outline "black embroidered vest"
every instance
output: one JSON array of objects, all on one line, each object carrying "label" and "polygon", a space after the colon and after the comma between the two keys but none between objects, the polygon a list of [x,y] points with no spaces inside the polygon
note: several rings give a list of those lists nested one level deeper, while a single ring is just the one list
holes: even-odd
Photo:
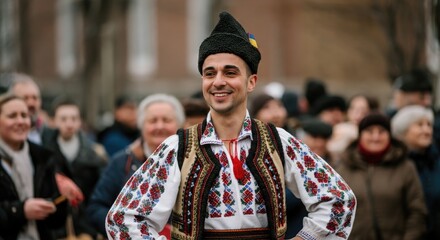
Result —
[{"label": "black embroidered vest", "polygon": [[[181,129],[178,131],[179,139],[178,162],[182,176],[179,193],[173,210],[172,221],[172,239],[204,239],[204,224],[207,213],[208,195],[210,190],[213,186],[214,181],[218,177],[221,165],[211,149],[210,145],[200,145],[200,140],[203,132],[206,126],[206,120],[202,123],[185,130]],[[283,151],[280,139],[276,128],[270,124],[265,124],[257,120],[252,120],[252,131],[253,139],[246,163],[260,188],[265,201],[268,220],[268,235],[270,239],[284,239],[286,229],[284,171],[284,166]],[[231,230],[229,236],[234,237],[234,232],[239,230]]]}]

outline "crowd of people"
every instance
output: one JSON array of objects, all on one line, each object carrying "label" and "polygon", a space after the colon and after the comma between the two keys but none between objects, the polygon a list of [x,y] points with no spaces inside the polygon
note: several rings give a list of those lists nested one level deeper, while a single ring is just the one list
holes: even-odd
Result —
[{"label": "crowd of people", "polygon": [[80,239],[226,239],[377,239],[440,239],[440,129],[440,119],[432,107],[433,84],[429,72],[416,69],[400,76],[393,87],[392,107],[384,108],[374,96],[361,93],[351,96],[342,96],[328,92],[325,81],[315,78],[308,78],[301,93],[287,89],[280,83],[267,84],[257,95],[250,94],[256,89],[258,66],[261,56],[253,36],[247,34],[239,22],[229,13],[223,12],[213,31],[200,45],[198,66],[202,79],[202,91],[183,99],[164,93],[151,94],[140,101],[122,96],[115,101],[114,123],[99,132],[91,133],[83,130],[80,106],[76,101],[66,96],[56,97],[45,115],[41,105],[41,93],[37,82],[29,75],[13,72],[8,91],[0,96],[0,239],[64,239],[74,235]]}]

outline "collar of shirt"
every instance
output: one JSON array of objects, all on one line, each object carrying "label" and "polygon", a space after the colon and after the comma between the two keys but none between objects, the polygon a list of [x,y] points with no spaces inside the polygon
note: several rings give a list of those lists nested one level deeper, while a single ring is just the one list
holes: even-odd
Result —
[{"label": "collar of shirt", "polygon": [[[207,123],[206,127],[203,133],[202,134],[200,144],[202,145],[211,144],[222,145],[223,143],[221,139],[219,139],[214,127],[211,116],[210,112],[209,112],[206,119]],[[238,136],[237,141],[239,141],[248,137],[252,140],[251,119],[248,111],[246,111],[246,116],[243,121],[242,127]]]}]

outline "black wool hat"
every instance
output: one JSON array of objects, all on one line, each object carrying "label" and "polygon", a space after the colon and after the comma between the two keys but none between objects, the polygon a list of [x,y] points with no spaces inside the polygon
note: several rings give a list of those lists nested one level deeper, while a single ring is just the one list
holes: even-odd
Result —
[{"label": "black wool hat", "polygon": [[254,38],[252,34],[248,35],[241,25],[233,16],[226,12],[222,12],[219,16],[219,21],[211,33],[211,35],[202,42],[199,49],[198,70],[202,75],[202,67],[205,60],[209,55],[220,53],[230,53],[236,55],[245,61],[254,75],[258,70],[258,65],[261,59],[261,56]]},{"label": "black wool hat", "polygon": [[335,95],[326,95],[317,99],[315,103],[310,110],[311,115],[317,115],[321,113],[322,111],[334,108],[340,109],[344,113],[347,109],[346,101],[343,97]]},{"label": "black wool hat", "polygon": [[431,77],[429,72],[424,70],[416,69],[404,74],[396,79],[395,83],[394,84],[394,88],[399,89],[404,92],[431,92],[433,91],[433,87]]},{"label": "black wool hat", "polygon": [[312,118],[313,119],[308,119],[303,121],[302,124],[302,129],[308,134],[314,137],[321,137],[325,139],[329,139],[331,137],[332,133],[332,126],[329,124],[322,121],[321,120]]},{"label": "black wool hat", "polygon": [[374,112],[375,113],[371,113],[364,117],[359,124],[358,130],[360,135],[361,132],[367,128],[374,125],[379,125],[386,129],[391,135],[391,129],[390,122],[389,118],[384,115],[380,113]]}]

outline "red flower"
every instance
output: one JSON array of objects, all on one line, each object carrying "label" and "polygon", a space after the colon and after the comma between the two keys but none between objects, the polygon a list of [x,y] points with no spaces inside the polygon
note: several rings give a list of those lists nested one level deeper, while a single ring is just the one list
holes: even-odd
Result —
[{"label": "red flower", "polygon": [[331,218],[326,227],[326,228],[332,232],[335,232],[338,225],[339,225],[337,221],[336,220],[332,218],[332,220]]},{"label": "red flower", "polygon": [[149,187],[149,186],[148,182],[143,182],[140,186],[140,188],[141,194],[145,194],[147,191]]},{"label": "red flower", "polygon": [[314,159],[307,155],[304,158],[305,165],[308,170],[311,170],[315,168],[316,167],[316,163]]},{"label": "red flower", "polygon": [[328,183],[329,179],[328,175],[321,169],[319,169],[319,171],[314,173],[314,175],[318,181],[318,182],[323,183]]},{"label": "red flower", "polygon": [[118,225],[122,225],[122,224],[124,220],[124,214],[120,212],[116,212],[118,213],[113,214],[113,221]]},{"label": "red flower", "polygon": [[292,147],[291,146],[287,146],[287,154],[291,160],[295,160],[296,156],[294,151]]},{"label": "red flower", "polygon": [[310,180],[308,180],[307,183],[306,187],[309,194],[314,196],[316,195],[318,190],[317,188],[317,184],[314,182]]},{"label": "red flower", "polygon": [[167,156],[166,161],[167,164],[171,165],[175,150],[174,152],[174,149],[170,151]]},{"label": "red flower", "polygon": [[139,200],[135,200],[133,201],[129,204],[128,208],[132,209],[136,208],[139,204]]},{"label": "red flower", "polygon": [[167,173],[166,168],[162,166],[163,167],[160,167],[158,172],[157,175],[158,179],[163,180],[165,180],[167,177]]}]

